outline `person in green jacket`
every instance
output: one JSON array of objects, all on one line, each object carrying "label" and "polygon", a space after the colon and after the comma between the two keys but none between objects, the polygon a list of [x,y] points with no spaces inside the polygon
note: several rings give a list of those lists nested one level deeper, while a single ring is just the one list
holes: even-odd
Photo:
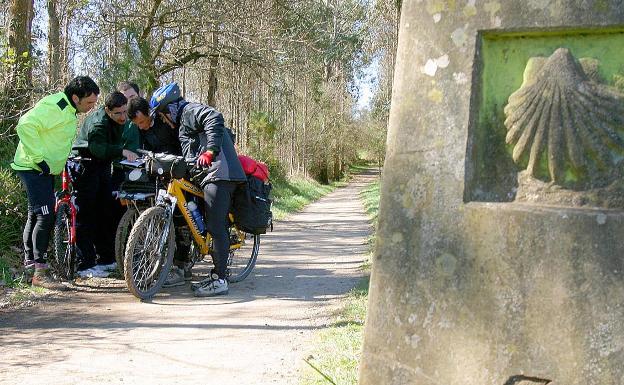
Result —
[{"label": "person in green jacket", "polygon": [[46,254],[54,221],[55,198],[54,193],[54,176],[61,173],[69,155],[73,140],[76,135],[77,119],[76,114],[88,112],[96,104],[100,89],[93,80],[86,76],[78,76],[69,82],[63,91],[43,98],[20,118],[16,128],[19,141],[11,167],[15,170],[25,187],[28,198],[28,208],[27,219],[23,234],[25,258],[24,264],[27,271],[34,271],[32,286],[63,290],[65,287],[54,281],[49,274]]},{"label": "person in green jacket", "polygon": [[[123,132],[124,148],[129,150],[135,152],[140,145],[139,132],[136,126],[132,125],[132,122],[128,119],[125,124]],[[117,91],[118,91],[124,94],[128,101],[129,106],[130,101],[136,98],[140,98],[140,90],[137,84],[132,82],[124,81],[117,84]]]},{"label": "person in green jacket", "polygon": [[127,117],[127,98],[121,93],[116,91],[106,96],[105,105],[88,116],[81,127],[73,147],[74,153],[90,159],[84,166],[82,173],[74,176],[74,186],[76,193],[76,204],[78,211],[76,222],[76,240],[78,263],[78,275],[82,277],[103,277],[108,275],[108,270],[115,269],[114,242],[115,231],[112,212],[115,202],[112,195],[111,174],[112,161],[124,157],[131,161],[136,160],[137,155],[123,146],[123,130]]},{"label": "person in green jacket", "polygon": [[[123,143],[123,148],[135,153],[140,146],[139,130],[128,118],[124,125],[122,137]],[[130,104],[131,100],[139,98],[139,88],[137,84],[129,81],[122,81],[117,84],[117,91],[121,92],[128,100],[128,109]],[[115,159],[113,163],[113,169],[111,179],[112,191],[117,192],[119,191],[122,183],[124,182],[126,173],[122,166],[118,161],[119,159]],[[126,211],[127,207],[118,200],[113,206],[112,215],[112,227],[116,229],[121,219]]]}]

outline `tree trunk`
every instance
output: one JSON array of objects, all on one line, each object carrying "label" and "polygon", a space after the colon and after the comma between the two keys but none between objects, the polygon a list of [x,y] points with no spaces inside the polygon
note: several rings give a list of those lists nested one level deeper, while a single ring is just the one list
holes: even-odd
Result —
[{"label": "tree trunk", "polygon": [[66,2],[66,8],[64,12],[63,19],[63,26],[62,47],[61,55],[59,63],[63,63],[62,79],[62,83],[65,84],[69,81],[70,71],[69,72],[70,64],[70,53],[69,49],[70,43],[70,37],[69,33],[71,20],[72,20],[74,11],[74,5],[72,1],[71,4]]},{"label": "tree trunk", "polygon": [[32,79],[31,62],[31,28],[33,16],[33,0],[12,0],[9,9],[9,21],[8,38],[9,48],[14,54],[16,59],[11,69],[9,84],[15,88],[17,92],[22,89],[28,88],[31,84]]},{"label": "tree trunk", "polygon": [[57,0],[48,0],[47,4],[49,20],[48,27],[48,81],[50,86],[54,88],[58,88],[61,78],[61,65],[60,24],[57,9]]},{"label": "tree trunk", "polygon": [[[213,55],[211,55],[209,63],[209,72],[207,104],[214,107],[216,105],[217,79],[218,61],[218,57],[215,53],[217,52],[218,42],[219,37],[217,31],[212,31],[212,37]],[[217,29],[216,25],[214,28]]]}]

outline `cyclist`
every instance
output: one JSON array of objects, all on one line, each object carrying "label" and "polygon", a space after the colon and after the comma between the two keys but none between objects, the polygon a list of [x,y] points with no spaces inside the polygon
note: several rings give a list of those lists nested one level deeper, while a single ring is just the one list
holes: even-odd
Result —
[{"label": "cyclist", "polygon": [[[182,155],[181,147],[178,135],[178,130],[168,125],[158,116],[150,115],[150,109],[149,104],[146,99],[139,97],[129,101],[128,108],[128,117],[132,122],[132,127],[138,127],[139,135],[139,148],[157,153],[168,153],[174,155]],[[184,237],[180,232],[176,232],[176,240],[175,259],[183,268],[186,259],[190,250],[190,240]],[[186,225],[184,218],[178,212],[174,216],[174,223],[177,227]],[[173,280],[165,283],[164,287],[170,287],[184,284],[186,280]],[[191,272],[188,268],[184,270],[186,274],[185,279],[191,280]]]},{"label": "cyclist", "polygon": [[[136,127],[131,124],[129,120],[125,123],[123,132],[124,148],[134,152],[139,146],[139,133]],[[118,91],[124,94],[128,101],[128,106],[129,108],[130,101],[136,98],[139,98],[140,90],[137,84],[132,82],[124,81],[117,84],[117,91]]]},{"label": "cyclist", "polygon": [[156,152],[167,153],[175,155],[182,155],[182,151],[178,134],[178,129],[167,124],[158,116],[154,116],[150,115],[150,106],[146,99],[139,97],[129,101],[128,112],[128,118],[132,121],[133,125],[139,128],[139,148],[150,151]]},{"label": "cyclist", "polygon": [[28,197],[28,213],[27,220],[23,233],[23,239],[25,255],[25,268],[29,271],[34,270],[32,285],[52,289],[62,290],[66,288],[51,278],[48,272],[46,253],[54,220],[54,175],[58,175],[63,169],[71,149],[72,142],[76,134],[77,119],[76,114],[88,112],[96,104],[100,89],[93,80],[86,76],[78,76],[69,82],[63,91],[43,98],[19,119],[16,130],[20,140],[11,167],[16,171],[25,187]]},{"label": "cyclist", "polygon": [[[149,102],[152,111],[173,128],[178,129],[183,155],[188,159],[196,159],[197,165],[206,168],[208,172],[200,184],[203,190],[206,210],[206,226],[213,239],[213,250],[212,254],[214,266],[209,275],[194,291],[194,296],[210,296],[228,294],[228,283],[226,279],[227,260],[229,252],[228,214],[232,195],[238,183],[243,182],[246,178],[237,156],[234,146],[234,138],[232,132],[225,127],[222,114],[212,107],[197,103],[190,103],[181,97],[177,83],[171,83],[157,89]],[[171,271],[166,282],[167,286],[184,281],[184,271],[179,266],[181,261],[176,261],[176,266]]]},{"label": "cyclist", "polygon": [[[122,139],[123,141],[123,148],[133,152],[136,152],[140,145],[139,131],[136,126],[132,124],[131,120],[126,120],[123,129]],[[140,89],[136,83],[125,81],[117,83],[117,91],[122,92],[128,101],[128,108],[132,99],[139,98]],[[125,172],[121,164],[117,161],[122,159],[114,159],[111,180],[112,191],[118,191],[125,178]],[[126,206],[122,205],[120,201],[116,201],[111,212],[112,216],[112,227],[116,229],[120,221],[126,210]]]},{"label": "cyclist", "polygon": [[78,264],[78,275],[82,277],[103,277],[108,275],[108,271],[116,268],[114,252],[114,243],[115,229],[111,212],[115,203],[112,195],[111,176],[111,160],[124,157],[131,161],[137,160],[136,153],[123,148],[122,133],[127,117],[127,98],[121,93],[116,91],[106,96],[105,105],[87,117],[81,127],[73,147],[74,153],[92,159],[85,163],[82,173],[74,175],[74,187],[76,191],[76,204],[78,211],[76,222],[76,236]]}]

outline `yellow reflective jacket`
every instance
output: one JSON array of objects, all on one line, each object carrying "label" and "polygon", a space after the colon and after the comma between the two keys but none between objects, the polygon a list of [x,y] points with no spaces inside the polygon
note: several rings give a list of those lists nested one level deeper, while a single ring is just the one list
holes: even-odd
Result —
[{"label": "yellow reflective jacket", "polygon": [[19,120],[16,130],[20,140],[11,167],[16,170],[32,170],[41,171],[37,164],[44,160],[48,165],[51,174],[60,175],[71,149],[72,144],[77,132],[77,123],[76,110],[69,101],[63,91],[41,99],[34,107],[23,115]]}]

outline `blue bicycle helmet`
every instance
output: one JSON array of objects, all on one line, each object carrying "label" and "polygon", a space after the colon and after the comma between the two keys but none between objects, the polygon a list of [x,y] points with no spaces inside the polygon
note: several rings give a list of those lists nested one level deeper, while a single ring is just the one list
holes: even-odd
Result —
[{"label": "blue bicycle helmet", "polygon": [[181,94],[180,89],[177,83],[173,82],[162,86],[157,89],[153,94],[150,100],[149,104],[151,112],[151,115],[163,110],[168,104],[176,101],[181,98]]}]

